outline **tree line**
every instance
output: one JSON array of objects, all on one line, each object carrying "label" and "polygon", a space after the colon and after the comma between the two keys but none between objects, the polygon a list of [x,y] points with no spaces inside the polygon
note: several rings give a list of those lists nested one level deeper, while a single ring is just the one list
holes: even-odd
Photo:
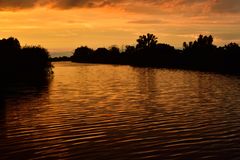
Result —
[{"label": "tree line", "polygon": [[[215,71],[239,73],[240,71],[240,46],[236,43],[232,43],[222,46],[217,46],[213,44],[214,40],[212,35],[206,36],[201,35],[194,41],[183,43],[183,49],[177,49],[169,44],[159,43],[158,38],[154,35],[149,33],[145,35],[141,35],[136,41],[137,45],[127,45],[124,50],[120,51],[119,47],[113,46],[107,49],[108,48],[102,48],[92,49],[86,46],[82,46],[75,49],[74,54],[70,57],[64,57],[52,59],[53,60],[70,60],[74,62],[89,63],[119,64],[125,64],[137,66],[164,67],[167,68],[177,68],[198,70],[211,71]],[[47,74],[52,73],[52,63],[49,61],[50,57],[49,52],[44,48],[40,46],[21,46],[20,43],[16,38],[11,37],[6,39],[0,39],[0,72],[3,76],[16,75],[26,75]]]},{"label": "tree line", "polygon": [[24,77],[31,77],[43,75],[48,75],[52,73],[52,67],[53,67],[50,61],[49,60],[50,56],[48,51],[44,48],[40,46],[27,46],[21,47],[19,40],[15,38],[12,37],[5,39],[6,38],[0,39],[0,71],[2,79],[9,79],[9,77],[13,78]]},{"label": "tree line", "polygon": [[206,36],[200,35],[195,41],[187,42],[183,42],[183,49],[176,49],[175,47],[168,44],[158,43],[158,39],[155,35],[148,33],[149,34],[138,36],[140,37],[136,40],[137,44],[135,46],[131,45],[127,45],[123,51],[120,51],[119,47],[113,46],[107,49],[108,48],[98,48],[95,50],[90,48],[86,46],[83,46],[76,48],[73,54],[69,59],[74,62],[89,63],[121,64],[126,64],[138,66],[163,67],[168,68],[177,68],[197,70],[227,72],[240,73],[240,46],[236,43],[230,43],[226,45],[222,46],[217,46],[213,44],[214,39],[212,35]]}]

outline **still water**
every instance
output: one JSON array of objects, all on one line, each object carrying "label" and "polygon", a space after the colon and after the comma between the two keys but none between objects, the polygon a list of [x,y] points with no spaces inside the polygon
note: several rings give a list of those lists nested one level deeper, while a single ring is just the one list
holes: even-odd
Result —
[{"label": "still water", "polygon": [[136,68],[128,66],[98,65],[65,62],[54,64],[54,78],[46,82],[39,82],[26,85],[19,83],[9,84],[1,94],[0,105],[0,160],[19,160],[60,159],[99,160],[147,159],[178,160],[202,159],[210,160],[215,159],[240,160],[240,77],[209,73],[175,70],[143,68]]}]

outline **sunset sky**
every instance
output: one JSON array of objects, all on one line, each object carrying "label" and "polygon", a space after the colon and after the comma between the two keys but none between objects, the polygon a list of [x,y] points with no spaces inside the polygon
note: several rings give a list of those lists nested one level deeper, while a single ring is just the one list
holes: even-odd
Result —
[{"label": "sunset sky", "polygon": [[18,38],[23,46],[26,44],[31,45],[40,45],[46,48],[51,52],[58,52],[73,51],[77,46],[86,45],[93,48],[100,47],[108,47],[112,45],[118,45],[120,48],[127,44],[134,44],[139,35],[149,33],[155,34],[158,38],[159,42],[171,44],[180,49],[183,41],[189,41],[193,40],[200,34],[212,34],[215,39],[215,44],[220,45],[232,42],[240,43],[240,0],[136,0],[44,0],[0,0],[0,38],[6,38],[12,36]]}]

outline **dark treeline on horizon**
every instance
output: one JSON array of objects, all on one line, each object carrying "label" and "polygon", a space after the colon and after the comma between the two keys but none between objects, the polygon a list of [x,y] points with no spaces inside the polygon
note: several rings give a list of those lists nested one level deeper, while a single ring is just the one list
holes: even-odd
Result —
[{"label": "dark treeline on horizon", "polygon": [[[52,58],[51,61],[65,61],[70,60],[74,62],[87,63],[119,64],[123,64],[139,66],[173,68],[199,70],[233,73],[240,73],[240,46],[236,43],[231,43],[219,47],[213,44],[213,38],[211,35],[207,36],[199,35],[198,39],[192,42],[183,42],[183,50],[177,49],[168,44],[160,43],[159,44],[156,36],[148,33],[147,35],[143,35],[138,37],[136,46],[131,45],[127,45],[122,52],[118,47],[114,46],[108,48],[99,48],[94,50],[86,46],[82,46],[76,49],[71,57],[64,57]],[[49,53],[46,49],[39,46],[27,46],[21,47],[20,42],[15,38],[11,37],[7,39],[0,39],[0,73],[6,77],[11,75],[23,75],[23,74],[32,76],[51,73],[52,71],[52,65],[49,60],[50,58]]]},{"label": "dark treeline on horizon", "polygon": [[236,43],[230,43],[224,46],[219,47],[213,44],[213,38],[211,35],[207,36],[199,35],[198,39],[192,42],[183,42],[183,50],[176,49],[171,45],[162,43],[158,43],[156,36],[148,33],[147,35],[143,35],[138,37],[136,46],[127,45],[124,51],[120,51],[120,49],[115,46],[110,47],[109,49],[103,48],[99,48],[94,50],[86,46],[82,46],[76,49],[71,57],[67,58],[68,57],[55,58],[55,61],[60,60],[70,60],[74,62],[87,63],[93,63],[116,64],[127,64],[137,66],[162,67],[167,68],[173,68],[186,69],[208,71],[212,71],[232,73],[240,73],[240,46]]},{"label": "dark treeline on horizon", "polygon": [[49,60],[50,57],[48,52],[46,49],[39,46],[27,46],[21,47],[20,42],[15,38],[11,37],[9,38],[0,40],[0,68],[1,80],[13,80],[16,78],[27,78],[25,79],[34,78],[39,78],[39,76],[48,75],[53,72],[52,71],[52,66],[50,61]]}]

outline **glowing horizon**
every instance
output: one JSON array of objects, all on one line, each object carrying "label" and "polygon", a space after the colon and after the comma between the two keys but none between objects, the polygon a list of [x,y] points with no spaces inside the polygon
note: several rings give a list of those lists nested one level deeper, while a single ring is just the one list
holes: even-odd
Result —
[{"label": "glowing horizon", "polygon": [[18,38],[23,46],[26,44],[31,45],[40,45],[46,48],[51,52],[56,52],[71,51],[82,45],[86,45],[92,48],[103,47],[108,47],[112,45],[116,45],[121,48],[123,46],[128,44],[133,45],[138,36],[147,33],[152,33],[156,35],[160,43],[167,43],[179,49],[184,41],[192,41],[200,34],[214,35],[214,44],[219,45],[223,45],[232,42],[240,43],[240,3],[233,0],[208,0],[198,1],[194,0],[190,1],[186,0],[140,0],[136,2],[132,0],[114,0],[110,1],[106,0],[92,0],[77,0],[73,2],[68,0],[27,0],[20,2],[16,0],[4,0],[0,2],[0,38],[6,38],[12,36]]}]

